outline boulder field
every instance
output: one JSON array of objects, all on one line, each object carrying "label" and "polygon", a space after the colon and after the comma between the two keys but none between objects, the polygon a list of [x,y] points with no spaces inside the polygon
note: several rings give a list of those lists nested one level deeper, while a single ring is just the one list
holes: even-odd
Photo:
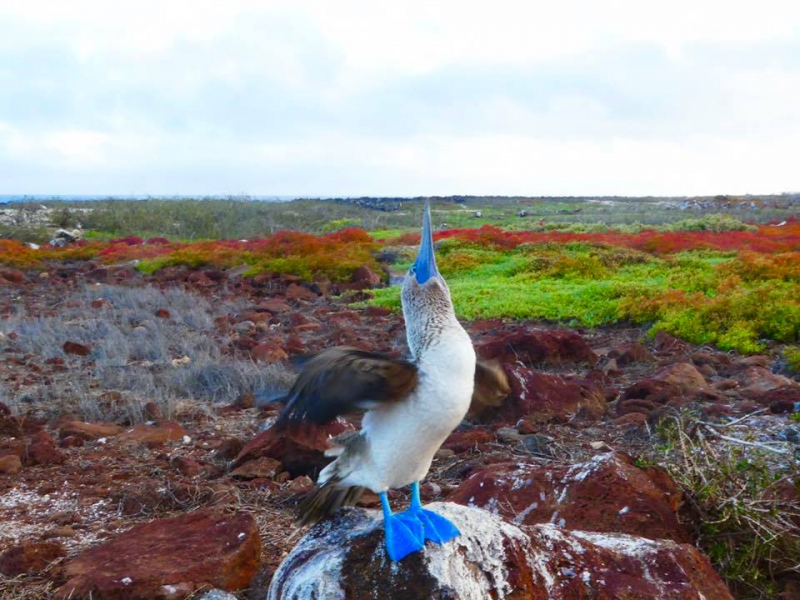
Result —
[{"label": "boulder field", "polygon": [[[287,598],[409,598],[712,599],[732,597],[706,557],[693,544],[696,539],[683,491],[654,459],[659,420],[686,408],[710,422],[726,422],[752,415],[763,439],[790,446],[800,442],[788,417],[800,401],[800,384],[770,356],[742,357],[689,345],[662,333],[650,340],[637,328],[570,330],[539,323],[489,320],[467,323],[479,356],[503,372],[509,394],[476,405],[438,453],[422,489],[423,500],[458,523],[463,537],[393,564],[384,556],[377,496],[365,493],[358,506],[296,536],[292,511],[324,464],[328,437],[359,426],[358,416],[290,433],[270,429],[281,408],[274,396],[246,389],[233,401],[215,403],[188,395],[165,404],[132,386],[109,386],[98,370],[108,351],[101,340],[61,339],[51,347],[40,347],[25,338],[32,330],[13,321],[20,312],[36,319],[57,319],[66,310],[75,324],[113,318],[126,289],[181,290],[212,308],[200,320],[211,324],[205,338],[231,364],[286,374],[292,358],[341,343],[401,355],[405,332],[400,314],[360,304],[383,279],[364,270],[357,281],[341,284],[268,274],[248,279],[233,271],[170,267],[146,277],[127,266],[56,265],[46,276],[15,270],[0,287],[0,377],[5,393],[0,413],[0,596],[44,598]],[[152,305],[140,310],[162,330],[186,322],[179,306]],[[194,357],[177,353],[162,364],[134,363],[150,373],[193,368]],[[84,381],[91,397],[73,398],[69,393],[75,381]],[[409,499],[405,489],[389,495],[400,510]],[[53,403],[51,390],[64,390]]]}]

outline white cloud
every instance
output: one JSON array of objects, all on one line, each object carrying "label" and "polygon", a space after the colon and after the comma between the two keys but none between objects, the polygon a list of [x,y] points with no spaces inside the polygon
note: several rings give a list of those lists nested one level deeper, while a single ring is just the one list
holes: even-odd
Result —
[{"label": "white cloud", "polygon": [[792,157],[800,143],[800,123],[795,106],[800,93],[800,2],[686,2],[656,3],[635,1],[497,2],[281,1],[183,2],[162,0],[131,3],[28,1],[0,3],[0,193],[108,193],[401,194],[490,193],[569,194],[676,194],[780,191],[799,187]]}]

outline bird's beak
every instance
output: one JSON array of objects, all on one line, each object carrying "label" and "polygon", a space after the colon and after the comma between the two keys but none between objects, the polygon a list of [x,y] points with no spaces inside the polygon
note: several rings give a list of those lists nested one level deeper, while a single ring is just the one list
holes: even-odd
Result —
[{"label": "bird's beak", "polygon": [[415,276],[418,284],[423,284],[438,273],[435,261],[431,222],[430,211],[430,201],[426,200],[424,212],[421,240],[418,256],[414,264],[415,268]]}]

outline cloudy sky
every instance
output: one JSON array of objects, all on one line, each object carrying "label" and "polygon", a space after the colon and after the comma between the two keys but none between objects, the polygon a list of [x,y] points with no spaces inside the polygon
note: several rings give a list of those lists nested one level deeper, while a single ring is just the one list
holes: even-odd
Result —
[{"label": "cloudy sky", "polygon": [[29,193],[360,195],[530,194],[539,195],[763,193],[800,190],[800,1],[557,1],[303,1],[71,1],[0,0],[0,194]]}]

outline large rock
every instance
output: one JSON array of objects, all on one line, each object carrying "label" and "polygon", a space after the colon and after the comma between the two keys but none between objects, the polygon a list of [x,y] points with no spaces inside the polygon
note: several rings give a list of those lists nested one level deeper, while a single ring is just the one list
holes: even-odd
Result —
[{"label": "large rock", "polygon": [[717,400],[721,396],[707,382],[695,366],[689,363],[683,362],[673,364],[663,368],[650,378],[641,381],[626,389],[617,408],[618,414],[625,414],[629,412],[648,412],[663,405],[678,406],[691,401],[700,401]]},{"label": "large rock", "polygon": [[33,542],[27,541],[11,547],[0,554],[0,573],[6,576],[11,577],[19,575],[40,573],[54,561],[64,556],[65,552],[61,544],[57,542]]},{"label": "large rock", "polygon": [[575,363],[587,363],[593,366],[599,359],[582,337],[574,332],[566,330],[557,330],[549,331],[520,329],[512,332],[504,332],[497,337],[481,340],[476,346],[477,355],[484,359],[496,359],[504,363],[522,362],[528,364],[538,364],[546,362],[552,364]]},{"label": "large rock", "polygon": [[586,462],[573,465],[548,467],[513,463],[497,464],[474,472],[447,497],[449,501],[486,509],[501,515],[520,525],[555,523],[570,529],[626,533],[654,539],[665,538],[687,543],[691,538],[676,517],[681,497],[677,484],[662,470],[655,468],[641,469],[625,454],[607,453],[598,455]]},{"label": "large rock", "polygon": [[127,443],[137,443],[150,446],[154,446],[168,442],[173,441],[183,440],[187,433],[183,427],[178,423],[174,421],[163,421],[141,424],[119,435],[120,440]]},{"label": "large rock", "polygon": [[263,457],[275,458],[293,476],[312,474],[320,469],[331,460],[323,455],[329,447],[329,438],[354,428],[342,419],[337,420],[324,426],[318,426],[310,424],[297,427],[280,429],[272,427],[262,432],[243,447],[231,465],[234,470],[249,461]]},{"label": "large rock", "polygon": [[374,600],[390,598],[409,600],[566,600],[591,599],[733,600],[727,589],[704,556],[691,546],[666,540],[655,541],[618,534],[571,532],[547,524],[522,529],[482,510],[438,502],[428,507],[453,521],[463,533],[459,538],[440,546],[429,542],[423,551],[411,555],[397,563],[390,562],[385,554],[382,520],[378,512],[353,509],[342,511],[331,520],[315,527],[302,539],[276,571],[266,600]]},{"label": "large rock", "polygon": [[212,587],[230,591],[243,589],[249,584],[259,565],[261,543],[255,521],[249,513],[223,515],[208,511],[199,511],[168,519],[162,519],[139,525],[104,544],[90,548],[65,564],[63,571],[66,582],[57,592],[57,597],[63,599],[160,599],[185,598],[198,589]]},{"label": "large rock", "polygon": [[605,390],[596,382],[585,380],[577,380],[566,377],[537,372],[517,364],[506,364],[504,366],[511,392],[499,409],[484,411],[482,418],[500,417],[512,422],[526,416],[532,421],[544,422],[549,421],[564,422],[575,419],[589,421],[596,420],[608,411]]},{"label": "large rock", "polygon": [[517,598],[544,598],[545,577],[535,571],[527,556],[531,556],[528,536],[519,529],[484,511],[451,504],[437,503],[427,507],[452,520],[463,534],[452,542],[440,546],[429,543],[423,552],[412,554],[399,563],[390,562],[385,552],[382,519],[379,512],[356,509],[341,510],[334,518],[315,527],[300,541],[276,572],[269,589],[268,600],[345,600],[355,600],[399,598],[408,599],[479,599],[508,597],[515,589]]},{"label": "large rock", "polygon": [[112,423],[91,423],[80,421],[70,421],[63,424],[59,430],[59,436],[61,440],[68,437],[76,437],[87,441],[116,436],[124,430],[121,427]]}]

